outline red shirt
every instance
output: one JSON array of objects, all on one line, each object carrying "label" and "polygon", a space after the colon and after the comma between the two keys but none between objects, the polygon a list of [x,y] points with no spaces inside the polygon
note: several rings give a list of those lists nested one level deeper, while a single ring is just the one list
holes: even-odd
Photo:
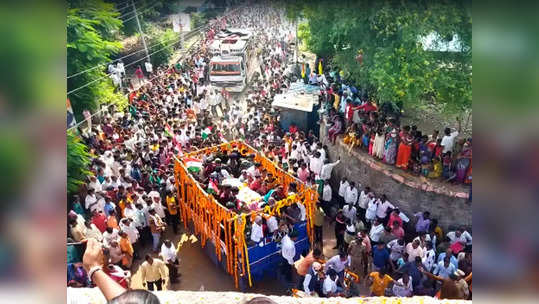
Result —
[{"label": "red shirt", "polygon": [[258,178],[254,180],[249,186],[250,189],[254,191],[257,191],[261,186],[260,178]]},{"label": "red shirt", "polygon": [[400,238],[404,237],[404,231],[402,227],[398,227],[397,229],[392,229],[391,233],[398,238]]},{"label": "red shirt", "polygon": [[106,230],[107,226],[106,221],[106,216],[102,213],[98,213],[96,216],[92,217],[92,222],[102,233]]},{"label": "red shirt", "polygon": [[292,134],[296,133],[298,130],[297,126],[293,125],[292,124],[289,128],[289,132]]},{"label": "red shirt", "polygon": [[376,111],[377,109],[377,107],[370,103],[367,103],[363,105],[357,107],[358,110],[364,110],[364,112],[369,113],[367,112]]},{"label": "red shirt", "polygon": [[391,216],[390,217],[388,221],[388,227],[393,228],[393,223],[396,222],[400,225],[398,226],[402,228],[403,224],[402,219],[399,215],[394,215],[393,213],[389,215]]}]

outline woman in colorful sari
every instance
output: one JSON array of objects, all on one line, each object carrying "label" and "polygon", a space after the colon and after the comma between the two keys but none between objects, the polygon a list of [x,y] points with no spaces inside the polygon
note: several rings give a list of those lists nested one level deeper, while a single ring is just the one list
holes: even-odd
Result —
[{"label": "woman in colorful sari", "polygon": [[393,165],[394,163],[395,165],[395,160],[397,152],[397,132],[394,128],[389,134],[388,138],[385,142],[384,159],[383,159],[385,163]]},{"label": "woman in colorful sari", "polygon": [[397,157],[396,166],[405,170],[408,168],[409,161],[410,159],[413,139],[410,133],[410,127],[406,125],[400,135],[401,142],[399,145]]},{"label": "woman in colorful sari", "polygon": [[462,151],[459,154],[457,158],[455,167],[456,171],[456,181],[460,183],[464,182],[468,174],[471,163],[472,154],[471,139],[469,139],[464,143]]}]

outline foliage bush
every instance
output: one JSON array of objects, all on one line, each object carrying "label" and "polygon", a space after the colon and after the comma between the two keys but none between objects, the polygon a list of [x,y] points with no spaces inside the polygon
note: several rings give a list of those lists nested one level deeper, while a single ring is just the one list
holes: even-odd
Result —
[{"label": "foliage bush", "polygon": [[[417,107],[425,103],[434,103],[447,112],[459,112],[471,107],[472,98],[471,13],[469,2],[464,0],[446,1],[343,1],[338,2],[293,0],[282,3],[287,7],[287,17],[302,20],[298,27],[298,36],[306,45],[309,50],[324,58],[331,58],[331,63],[339,70],[343,71],[346,77],[364,88],[369,87],[373,88],[371,95],[379,101],[403,102],[406,107]],[[437,44],[457,34],[463,44],[460,52],[444,52],[424,50],[418,39],[431,33],[439,33]],[[356,57],[361,49],[363,56],[363,63],[359,63]]]}]

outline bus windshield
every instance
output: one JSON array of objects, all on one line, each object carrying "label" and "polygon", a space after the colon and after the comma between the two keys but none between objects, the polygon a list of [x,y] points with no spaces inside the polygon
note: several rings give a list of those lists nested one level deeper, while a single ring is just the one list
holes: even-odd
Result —
[{"label": "bus windshield", "polygon": [[214,62],[212,63],[211,64],[211,70],[210,74],[213,75],[240,75],[241,73],[241,66],[239,62]]}]

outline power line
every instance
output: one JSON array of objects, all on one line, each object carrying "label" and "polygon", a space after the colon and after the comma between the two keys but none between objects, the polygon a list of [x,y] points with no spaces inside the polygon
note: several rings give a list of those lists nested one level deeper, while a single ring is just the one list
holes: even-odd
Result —
[{"label": "power line", "polygon": [[[159,3],[158,1],[155,1],[152,5],[148,6],[142,11],[138,12],[140,13],[135,14],[128,18],[124,20],[122,20],[124,23],[132,19],[145,13],[155,6],[155,5]],[[128,12],[126,15],[129,14]]]},{"label": "power line", "polygon": [[[189,53],[202,39],[202,37],[199,37],[186,51],[178,60],[183,60]],[[74,126],[71,127],[66,130],[69,131],[77,127],[86,121],[86,119],[81,121]],[[210,23],[207,24],[196,28],[201,30],[197,30],[199,32],[204,30],[200,28],[206,28],[210,26]],[[96,115],[104,110],[106,108],[101,108],[100,110],[90,115],[90,118]],[[229,14],[220,17],[220,18],[225,17],[226,17],[236,11],[236,9],[229,11]],[[159,75],[155,75],[155,76],[149,79],[148,81],[152,81],[158,77],[163,77]],[[134,90],[127,93],[123,96],[126,97],[132,92],[136,90]],[[188,35],[194,32],[195,30],[194,30],[185,35]],[[170,65],[167,66],[170,67]]]},{"label": "power line", "polygon": [[[109,76],[107,75],[101,77],[87,83],[83,85],[68,92],[67,91],[67,95],[68,95],[88,86],[98,81],[107,77]],[[181,37],[179,38],[175,38],[178,39],[174,42],[165,46],[162,48],[148,55],[150,56],[164,50],[165,49],[174,45],[181,41]],[[142,57],[144,58],[139,59],[124,66],[124,68],[126,68],[138,62],[146,59],[146,57]],[[191,31],[183,38],[187,38],[187,35],[192,34],[190,33],[199,34],[192,31]],[[188,39],[193,37],[191,35]]]},{"label": "power line", "polygon": [[129,4],[126,5],[120,8],[117,8],[118,11],[121,11],[131,6],[132,5],[129,2],[131,1],[126,1],[123,3],[118,4],[115,6],[125,5],[123,4],[129,3]]},{"label": "power line", "polygon": [[[110,63],[112,63],[117,60],[121,60],[125,58],[130,57],[143,51],[144,51],[144,49],[140,49],[140,50],[134,52],[107,62],[98,64],[95,66],[68,76],[67,75],[67,79],[86,73],[101,66],[105,66]],[[188,35],[195,31],[200,31],[202,28],[208,26],[206,25],[202,25],[192,30],[189,33],[185,34]],[[162,42],[158,42],[153,45],[147,48],[151,49],[160,44]],[[164,42],[167,43],[174,40],[174,38]]]},{"label": "power line", "polygon": [[[201,36],[199,39],[192,44],[189,48],[179,59],[179,60],[183,60],[188,54],[191,50],[202,38]],[[69,131],[75,128],[76,128],[86,121],[88,119],[84,119],[73,126],[67,129],[67,131]],[[90,119],[94,116],[102,112],[105,108],[103,106],[101,109],[90,115]],[[147,80],[150,81],[150,82],[155,79],[159,77],[163,77],[163,75],[155,75],[155,76]],[[124,97],[128,97],[129,94],[135,90],[125,93]],[[170,67],[170,66],[171,65],[167,66]]]},{"label": "power line", "polygon": [[[104,66],[115,61],[123,59],[144,51],[144,49],[139,49],[141,50],[135,51],[133,52],[105,63],[102,63],[95,66],[87,69],[68,76],[67,75],[67,79],[74,77],[92,70],[97,68],[101,66]],[[207,25],[203,25],[194,29],[185,35],[187,35],[191,33],[191,32],[200,30],[203,27]],[[150,49],[162,43],[158,42],[153,45],[148,47]],[[171,40],[164,42],[167,43],[175,39],[171,39]]]},{"label": "power line", "polygon": [[[105,75],[89,82],[66,93],[68,95],[88,86],[109,76]],[[190,31],[189,33],[184,36],[184,40],[185,38],[189,39],[194,36],[186,37],[192,34],[197,34],[206,28],[210,26],[210,23],[207,24],[199,27],[195,30]],[[181,41],[182,37],[180,36],[177,40],[169,45],[165,46],[159,50],[149,54],[150,56],[163,50]],[[141,58],[124,66],[124,68],[128,67],[142,60],[146,59],[146,57]],[[231,14],[235,11],[233,10],[226,15],[220,17],[220,18],[225,17]],[[73,77],[84,72],[86,72],[82,71],[77,74],[72,75],[67,78]],[[97,66],[89,69],[85,71],[87,71],[99,67]],[[174,39],[169,40],[171,41],[167,41],[167,43],[174,40]],[[158,44],[157,42],[154,46]],[[136,52],[143,51],[140,50]],[[135,53],[131,54],[132,55]]]}]

